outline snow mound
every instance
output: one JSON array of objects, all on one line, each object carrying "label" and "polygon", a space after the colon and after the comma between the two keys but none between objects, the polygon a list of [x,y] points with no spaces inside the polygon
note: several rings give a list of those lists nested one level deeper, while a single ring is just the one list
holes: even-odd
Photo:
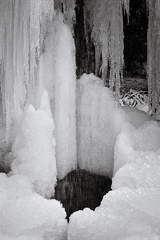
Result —
[{"label": "snow mound", "polygon": [[18,240],[49,240],[53,239],[58,240],[62,240],[66,239],[67,222],[65,219],[66,215],[64,210],[59,202],[55,200],[49,200],[45,199],[41,196],[34,192],[33,187],[27,177],[18,175],[13,176],[8,178],[5,174],[0,173],[0,183],[1,181],[0,190],[0,210],[1,214],[0,219],[0,239],[11,240],[17,239]]},{"label": "snow mound", "polygon": [[128,187],[131,189],[136,189],[140,187],[145,188],[152,188],[154,187],[160,189],[160,163],[154,163],[148,162],[150,163],[130,163],[126,164],[122,167],[115,173],[115,177],[112,180],[112,190],[113,190],[124,187]]},{"label": "snow mound", "polygon": [[30,104],[24,113],[20,122],[17,128],[17,132],[15,140],[13,144],[12,151],[14,159],[11,165],[12,174],[17,174],[27,176],[33,184],[36,191],[40,194],[46,197],[50,197],[54,194],[54,190],[56,182],[56,171],[55,148],[55,142],[53,134],[54,127],[54,123],[52,117],[48,96],[46,91],[44,91],[41,101],[41,105],[36,112],[35,108]]},{"label": "snow mound", "polygon": [[152,240],[159,239],[160,227],[159,229],[160,219],[160,202],[159,204],[160,195],[159,190],[154,189],[145,189],[131,190],[127,188],[123,188],[110,192],[104,197],[100,206],[94,211],[87,209],[75,213],[70,217],[70,221],[68,231],[68,240],[95,240],[100,239],[104,240],[108,239],[113,240],[143,239],[147,240],[154,239]]},{"label": "snow mound", "polygon": [[123,166],[128,163],[159,163],[160,159],[160,128],[159,126],[156,122],[152,121],[148,122],[147,122],[137,129],[131,125],[127,124],[123,127],[122,131],[117,138],[115,146],[114,163],[114,173],[115,173]]}]

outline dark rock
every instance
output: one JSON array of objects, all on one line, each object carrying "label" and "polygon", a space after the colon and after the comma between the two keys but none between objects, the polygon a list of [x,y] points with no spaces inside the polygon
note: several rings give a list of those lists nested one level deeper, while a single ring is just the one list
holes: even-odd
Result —
[{"label": "dark rock", "polygon": [[69,217],[72,213],[76,211],[81,210],[87,207],[93,210],[98,206],[99,206],[101,202],[103,197],[107,192],[111,190],[111,184],[112,182],[110,178],[105,177],[90,173],[86,171],[82,170],[75,170],[71,172],[63,179],[57,181],[57,185],[55,191],[55,199],[56,199],[61,202],[66,211],[67,215],[67,219],[69,219]]}]

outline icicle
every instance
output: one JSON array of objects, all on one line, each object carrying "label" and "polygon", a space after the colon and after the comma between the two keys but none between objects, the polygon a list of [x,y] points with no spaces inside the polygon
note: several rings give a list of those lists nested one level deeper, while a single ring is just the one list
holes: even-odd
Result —
[{"label": "icicle", "polygon": [[129,10],[130,0],[121,0],[123,1],[124,11],[126,12],[128,20],[128,24],[129,22]]},{"label": "icicle", "polygon": [[1,74],[1,86],[2,100],[6,124],[7,132],[7,136],[9,136],[10,128],[13,121],[18,118],[19,115],[23,109],[26,101],[32,103],[36,108],[38,103],[34,100],[37,89],[38,73],[38,69],[39,59],[41,54],[43,50],[43,42],[47,31],[46,27],[48,22],[53,18],[54,12],[53,4],[54,4],[52,0],[34,0],[36,1],[28,0],[25,1],[21,0],[3,0],[0,2],[1,6],[3,4],[4,17],[0,16],[0,21],[3,21],[2,30],[6,29],[5,30],[5,36],[0,43],[0,55],[2,64],[1,69],[3,70],[3,74]]},{"label": "icicle", "polygon": [[[94,40],[97,49],[98,46],[98,50],[96,49],[96,57],[100,55],[99,49],[101,49],[102,57],[102,77],[105,84],[108,75],[109,77],[109,85],[111,89],[116,91],[118,97],[119,93],[120,81],[123,76],[123,50],[124,46],[123,41],[123,7],[129,16],[129,0],[104,0],[98,1],[100,0],[93,1],[85,0],[85,30],[87,35],[88,26],[92,28],[92,36]],[[99,64],[96,62],[96,74],[97,72],[97,68]],[[98,60],[99,62],[99,57]]]},{"label": "icicle", "polygon": [[160,12],[160,5],[158,0],[152,0],[154,1],[149,1],[149,18],[148,37],[148,57],[147,61],[148,69],[148,80],[149,100],[149,105],[151,106],[153,114],[155,113],[157,109],[159,104],[160,92],[160,80],[159,82],[160,76],[160,64],[159,66],[160,58],[160,51],[159,47],[160,43],[160,24],[159,20]]},{"label": "icicle", "polygon": [[73,32],[73,26],[75,19],[75,4],[76,0],[55,0],[55,2],[54,6],[56,11],[58,12],[62,12],[64,16],[64,20],[67,24],[72,30],[72,34]]}]

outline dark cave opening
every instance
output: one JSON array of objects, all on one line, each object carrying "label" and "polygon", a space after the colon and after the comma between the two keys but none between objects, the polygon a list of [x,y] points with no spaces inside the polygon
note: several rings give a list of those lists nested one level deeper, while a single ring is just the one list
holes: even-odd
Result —
[{"label": "dark cave opening", "polygon": [[67,174],[67,175],[64,179],[60,180],[57,181],[57,185],[55,191],[55,199],[61,202],[66,211],[68,221],[71,214],[79,210],[83,210],[85,208],[89,208],[93,210],[100,205],[104,195],[110,191],[111,189],[112,180],[110,178],[101,176],[96,174],[90,173],[84,170],[75,170],[71,172]]}]

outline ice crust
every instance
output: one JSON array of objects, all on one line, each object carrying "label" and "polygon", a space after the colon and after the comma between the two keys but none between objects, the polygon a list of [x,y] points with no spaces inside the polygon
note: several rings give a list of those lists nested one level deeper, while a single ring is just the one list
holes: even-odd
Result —
[{"label": "ice crust", "polygon": [[37,112],[34,107],[30,104],[22,116],[22,118],[18,124],[16,130],[16,137],[12,149],[13,156],[14,158],[12,164],[11,163],[12,174],[17,174],[27,176],[33,184],[36,191],[40,194],[46,197],[50,197],[54,195],[54,190],[56,182],[56,174],[57,176],[55,153],[55,141],[53,133],[54,128],[54,124],[51,113],[50,109],[50,105],[47,92],[45,90],[42,96],[41,104]]},{"label": "ice crust", "polygon": [[0,210],[1,214],[0,219],[0,239],[11,240],[47,240],[65,240],[66,236],[67,222],[65,218],[66,216],[65,210],[64,210],[59,202],[55,200],[48,200],[34,192],[33,187],[27,177],[17,175],[7,178],[6,174],[0,173]]},{"label": "ice crust", "polygon": [[117,103],[113,95],[112,91],[105,87],[104,86],[102,80],[96,77],[92,74],[83,74],[81,78],[78,80],[78,84],[77,109],[77,133],[78,155],[78,163],[80,168],[95,173],[102,175],[112,176],[113,166],[113,158],[114,146],[117,136],[121,129],[122,125],[124,121],[124,116],[120,109],[118,109]]}]

